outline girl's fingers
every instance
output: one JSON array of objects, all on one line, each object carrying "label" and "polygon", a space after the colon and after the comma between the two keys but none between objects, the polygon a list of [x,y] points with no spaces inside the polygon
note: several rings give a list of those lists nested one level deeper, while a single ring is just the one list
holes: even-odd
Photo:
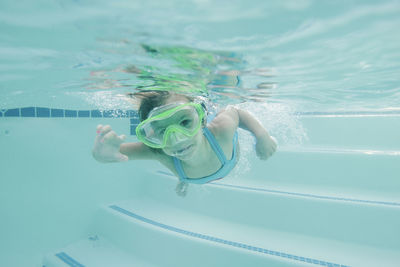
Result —
[{"label": "girl's fingers", "polygon": [[104,126],[100,124],[98,124],[96,129],[97,135],[95,142],[98,143],[103,143],[101,144],[107,143],[113,145],[117,145],[123,143],[126,137],[127,136],[123,135],[117,136],[117,135],[112,129],[110,125],[106,125]]},{"label": "girl's fingers", "polygon": [[107,132],[104,136],[103,140],[106,141],[110,141],[114,139],[117,139],[117,136],[115,132],[110,130],[110,131]]},{"label": "girl's fingers", "polygon": [[117,155],[117,160],[121,162],[126,161],[130,160],[129,159],[126,155],[120,153],[118,154]]},{"label": "girl's fingers", "polygon": [[110,125],[105,125],[105,127],[104,125],[100,131],[100,135],[103,135],[104,136],[111,131],[112,131],[112,129]]},{"label": "girl's fingers", "polygon": [[101,124],[97,125],[97,126],[96,130],[97,134],[101,133],[101,131],[103,127],[103,126],[104,125]]},{"label": "girl's fingers", "polygon": [[96,138],[96,142],[104,142],[104,137],[112,130],[110,126],[108,125],[102,126],[104,125],[99,124],[96,129],[97,136]]},{"label": "girl's fingers", "polygon": [[125,140],[126,136],[125,135],[121,135],[117,137],[119,138],[118,139],[123,142]]}]

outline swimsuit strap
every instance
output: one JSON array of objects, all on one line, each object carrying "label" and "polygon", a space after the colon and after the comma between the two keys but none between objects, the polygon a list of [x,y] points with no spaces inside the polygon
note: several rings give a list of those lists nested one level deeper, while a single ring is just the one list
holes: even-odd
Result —
[{"label": "swimsuit strap", "polygon": [[208,128],[204,126],[203,133],[207,139],[211,146],[214,151],[221,162],[222,165],[220,169],[215,173],[205,177],[195,179],[191,179],[187,177],[184,171],[180,160],[176,157],[172,157],[174,162],[175,168],[179,176],[179,180],[182,182],[188,182],[196,184],[202,184],[207,183],[211,181],[219,179],[225,176],[233,169],[236,164],[236,146],[238,138],[237,132],[236,131],[233,140],[233,144],[232,159],[228,161],[222,149],[218,143],[214,136]]},{"label": "swimsuit strap", "polygon": [[178,172],[179,178],[180,181],[184,181],[185,179],[189,179],[188,178],[184,172],[181,162],[178,158],[174,157],[173,158],[172,156],[175,167],[176,171]]},{"label": "swimsuit strap", "polygon": [[212,133],[211,132],[207,127],[203,127],[203,132],[207,139],[213,150],[216,154],[223,166],[227,161],[226,157],[222,149]]}]

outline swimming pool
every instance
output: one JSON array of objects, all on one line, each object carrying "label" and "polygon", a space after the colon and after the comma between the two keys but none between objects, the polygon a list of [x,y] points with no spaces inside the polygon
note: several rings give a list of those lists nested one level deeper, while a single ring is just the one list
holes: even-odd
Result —
[{"label": "swimming pool", "polygon": [[[0,72],[0,213],[0,266],[328,266],[397,266],[400,261],[400,167],[399,51],[400,38],[398,34],[400,3],[396,1],[361,1],[332,3],[308,1],[247,2],[243,1],[167,1],[119,1],[111,3],[104,1],[46,1],[19,4],[2,0],[0,15],[1,25]],[[227,104],[235,104],[252,111],[279,141],[278,152],[266,162],[259,161],[254,154],[251,136],[240,131],[242,155],[235,172],[223,179],[204,186],[190,186],[186,198],[175,195],[176,179],[162,166],[153,162],[99,164],[90,156],[97,123],[110,124],[119,133],[128,135],[128,141],[135,141],[134,128],[138,121],[135,106],[124,97],[135,87],[168,86],[201,95],[210,101],[210,108],[218,109]]]}]

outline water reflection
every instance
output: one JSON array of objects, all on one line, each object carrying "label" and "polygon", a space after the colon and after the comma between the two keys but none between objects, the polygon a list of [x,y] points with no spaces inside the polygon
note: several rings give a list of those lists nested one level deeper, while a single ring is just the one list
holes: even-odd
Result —
[{"label": "water reflection", "polygon": [[[97,70],[91,72],[90,83],[86,89],[104,90],[122,88],[128,88],[133,93],[143,90],[165,90],[205,96],[211,100],[220,103],[237,103],[251,101],[264,102],[270,95],[270,90],[276,88],[277,83],[272,80],[275,76],[273,70],[268,68],[249,69],[246,62],[240,54],[222,51],[210,51],[181,46],[158,46],[142,44],[135,47],[134,53],[138,56],[148,58],[147,63],[153,64],[128,64],[109,70]],[[243,82],[243,78],[250,78],[256,76],[259,83],[253,87],[247,87]]]}]

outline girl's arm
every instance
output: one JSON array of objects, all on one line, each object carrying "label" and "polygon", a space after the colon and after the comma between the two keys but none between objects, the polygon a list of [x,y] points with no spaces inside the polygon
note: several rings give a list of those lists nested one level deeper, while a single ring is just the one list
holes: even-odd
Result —
[{"label": "girl's arm", "polygon": [[109,125],[104,126],[99,124],[97,127],[97,134],[92,152],[93,157],[98,161],[105,163],[116,162],[120,162],[137,159],[153,159],[156,157],[156,153],[148,147],[141,142],[131,143],[124,143],[125,136],[123,135],[119,136],[113,131]]},{"label": "girl's arm", "polygon": [[277,146],[276,141],[270,136],[268,132],[261,124],[252,114],[247,111],[236,108],[232,106],[228,106],[226,109],[219,113],[213,121],[215,121],[217,128],[221,129],[222,131],[229,132],[235,131],[237,127],[239,127],[250,132],[255,136],[256,140],[256,151],[257,155],[260,159],[265,160],[271,156],[276,150]]}]

